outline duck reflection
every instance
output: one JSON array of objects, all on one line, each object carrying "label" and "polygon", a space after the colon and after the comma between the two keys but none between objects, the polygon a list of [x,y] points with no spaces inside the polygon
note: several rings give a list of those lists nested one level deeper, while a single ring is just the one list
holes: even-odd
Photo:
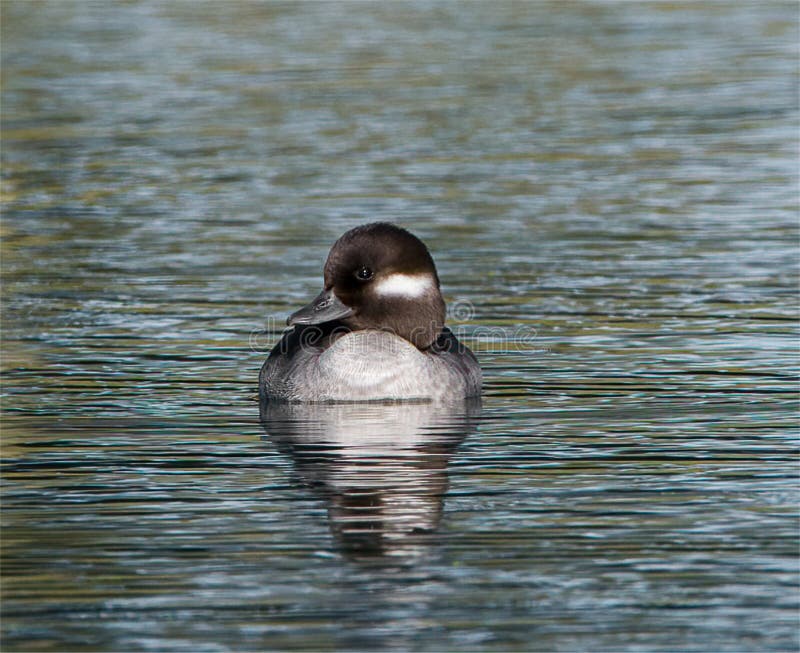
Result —
[{"label": "duck reflection", "polygon": [[339,550],[351,558],[413,555],[421,551],[440,522],[444,497],[448,487],[447,465],[456,448],[474,428],[480,413],[480,399],[446,406],[419,403],[313,404],[260,403],[261,421],[270,440],[284,453],[292,456],[299,479],[327,502],[331,530]]}]

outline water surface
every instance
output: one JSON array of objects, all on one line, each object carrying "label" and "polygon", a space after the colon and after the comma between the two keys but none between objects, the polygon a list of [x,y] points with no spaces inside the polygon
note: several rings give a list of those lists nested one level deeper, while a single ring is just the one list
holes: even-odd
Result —
[{"label": "water surface", "polygon": [[[797,649],[798,17],[795,3],[102,3],[5,1],[2,27],[3,649],[8,651],[449,650],[780,651]],[[482,406],[443,411],[416,406],[286,408],[258,419],[257,373],[286,316],[317,293],[326,249],[347,228],[375,219],[397,221],[424,239],[437,261],[453,327],[478,354],[486,376]]]}]

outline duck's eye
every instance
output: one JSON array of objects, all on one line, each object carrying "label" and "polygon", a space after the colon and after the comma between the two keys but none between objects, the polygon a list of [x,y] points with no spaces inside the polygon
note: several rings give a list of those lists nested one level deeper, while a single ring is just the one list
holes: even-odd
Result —
[{"label": "duck's eye", "polygon": [[362,281],[366,281],[370,280],[373,276],[373,272],[370,268],[365,266],[362,266],[356,270],[355,275],[358,280]]}]

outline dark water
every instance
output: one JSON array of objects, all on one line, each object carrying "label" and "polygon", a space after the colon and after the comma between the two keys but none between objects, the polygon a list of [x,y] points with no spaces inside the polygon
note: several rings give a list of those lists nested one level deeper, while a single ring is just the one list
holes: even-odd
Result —
[{"label": "dark water", "polygon": [[[333,3],[25,2],[2,2],[3,651],[453,650],[788,651],[798,648],[798,8],[795,2],[585,3]],[[375,219],[396,220],[422,237],[433,251],[451,308],[451,323],[478,353],[487,378],[482,407],[365,406],[275,409],[259,423],[257,371],[285,316],[317,293],[326,249],[346,228]]]}]

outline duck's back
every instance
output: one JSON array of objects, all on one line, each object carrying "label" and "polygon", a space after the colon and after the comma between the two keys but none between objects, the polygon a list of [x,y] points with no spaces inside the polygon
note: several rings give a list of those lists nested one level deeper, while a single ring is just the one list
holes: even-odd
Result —
[{"label": "duck's back", "polygon": [[449,329],[445,328],[433,346],[423,352],[406,340],[388,332],[376,330],[364,330],[338,333],[334,330],[322,330],[318,327],[294,327],[275,347],[262,368],[260,376],[260,395],[266,399],[307,402],[335,401],[420,400],[447,401],[480,395],[481,370],[472,352],[458,341]]}]

